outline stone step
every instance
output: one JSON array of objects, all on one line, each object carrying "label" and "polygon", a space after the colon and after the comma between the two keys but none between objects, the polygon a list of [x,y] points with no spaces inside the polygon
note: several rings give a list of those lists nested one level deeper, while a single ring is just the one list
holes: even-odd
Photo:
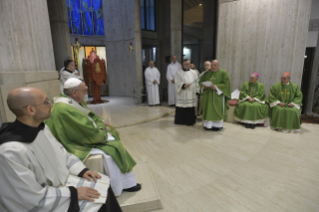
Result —
[{"label": "stone step", "polygon": [[158,194],[156,186],[152,175],[152,171],[150,169],[147,164],[139,162],[133,169],[137,182],[142,185],[142,189],[137,192],[123,192],[121,196],[117,198],[118,201],[123,211],[124,212],[146,212],[155,210],[162,209],[162,204]]}]

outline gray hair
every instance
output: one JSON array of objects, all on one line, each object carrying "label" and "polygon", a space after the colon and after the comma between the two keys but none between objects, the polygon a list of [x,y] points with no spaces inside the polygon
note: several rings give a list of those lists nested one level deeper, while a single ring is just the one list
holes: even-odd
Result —
[{"label": "gray hair", "polygon": [[209,61],[205,61],[204,63],[204,67],[207,62],[211,64],[211,62]]},{"label": "gray hair", "polygon": [[72,96],[71,95],[73,91],[74,90],[78,90],[78,89],[80,85],[77,86],[72,88],[64,89],[63,88],[63,93],[68,96]]}]

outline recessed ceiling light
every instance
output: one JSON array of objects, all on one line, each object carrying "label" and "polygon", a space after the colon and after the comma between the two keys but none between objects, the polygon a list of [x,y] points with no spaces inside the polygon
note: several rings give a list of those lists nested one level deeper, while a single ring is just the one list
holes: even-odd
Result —
[{"label": "recessed ceiling light", "polygon": [[202,4],[199,4],[199,6],[202,6]]}]

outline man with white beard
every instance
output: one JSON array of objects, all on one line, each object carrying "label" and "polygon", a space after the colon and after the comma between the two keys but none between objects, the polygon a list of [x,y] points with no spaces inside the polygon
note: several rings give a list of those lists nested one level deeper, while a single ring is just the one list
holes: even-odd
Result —
[{"label": "man with white beard", "polygon": [[168,105],[171,106],[175,106],[176,100],[176,95],[175,80],[175,76],[177,72],[177,71],[182,70],[182,68],[181,64],[177,61],[177,57],[176,56],[172,56],[172,63],[169,64],[167,68],[166,79],[167,77],[168,83]]}]

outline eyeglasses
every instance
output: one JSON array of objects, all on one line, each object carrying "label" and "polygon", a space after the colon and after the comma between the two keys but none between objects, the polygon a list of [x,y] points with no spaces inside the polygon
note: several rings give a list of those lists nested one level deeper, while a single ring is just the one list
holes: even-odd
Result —
[{"label": "eyeglasses", "polygon": [[51,105],[52,104],[50,100],[46,100],[44,103],[40,104],[27,105],[22,108],[27,108],[29,106],[33,106],[46,105]]}]

